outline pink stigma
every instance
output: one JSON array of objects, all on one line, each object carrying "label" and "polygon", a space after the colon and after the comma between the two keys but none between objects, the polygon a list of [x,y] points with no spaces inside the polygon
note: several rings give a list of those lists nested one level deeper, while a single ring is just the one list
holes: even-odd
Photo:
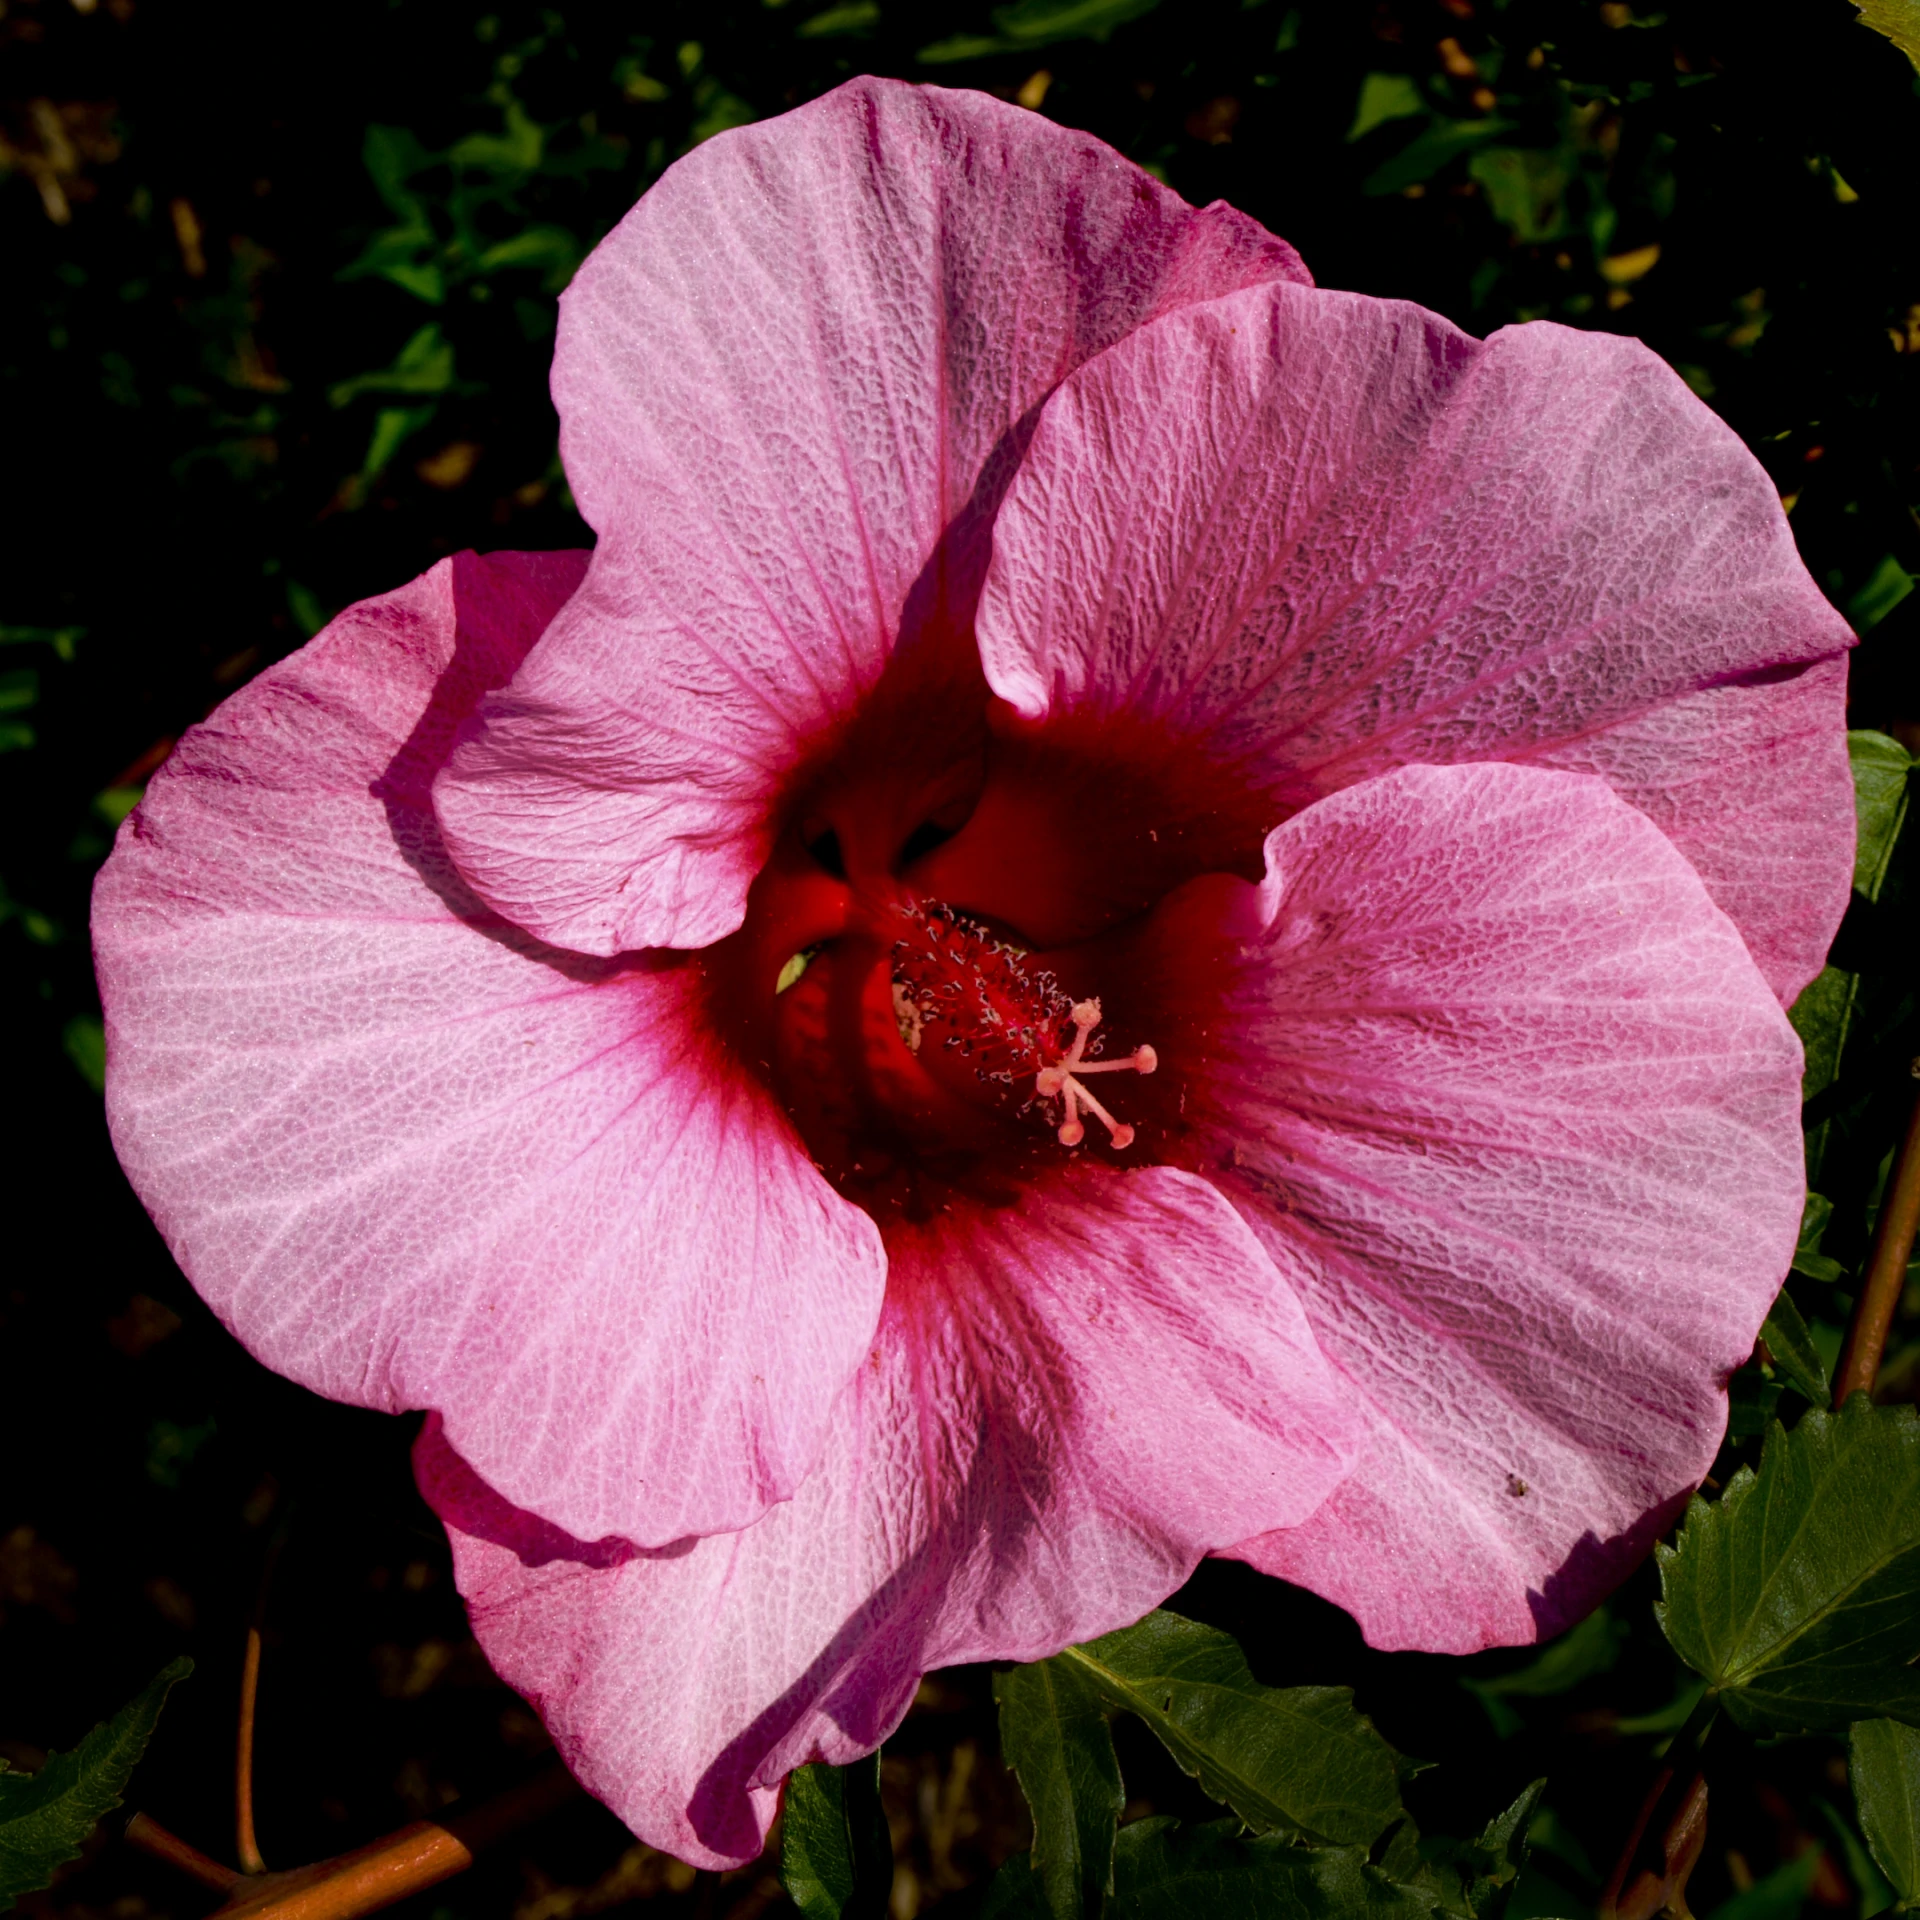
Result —
[{"label": "pink stigma", "polygon": [[1107,1127],[1113,1148],[1124,1151],[1135,1139],[1135,1128],[1114,1118],[1083,1084],[1084,1076],[1104,1072],[1133,1071],[1149,1075],[1157,1069],[1157,1052],[1148,1044],[1123,1059],[1090,1062],[1083,1058],[1088,1038],[1101,1019],[1101,1003],[1095,999],[1075,1003],[1069,1015],[1075,1030],[1071,1048],[1057,1061],[1037,1071],[1035,1078],[1036,1093],[1043,1098],[1064,1097],[1065,1117],[1056,1134],[1063,1146],[1074,1147],[1082,1142],[1086,1133],[1080,1115],[1082,1108],[1096,1116]]}]

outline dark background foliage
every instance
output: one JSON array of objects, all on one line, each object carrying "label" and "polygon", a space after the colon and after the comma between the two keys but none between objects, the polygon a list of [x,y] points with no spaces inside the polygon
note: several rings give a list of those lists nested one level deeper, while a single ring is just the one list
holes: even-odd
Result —
[{"label": "dark background foliage", "polygon": [[[476,7],[408,0],[265,8],[218,0],[6,0],[0,11],[0,529],[0,987],[13,1132],[0,1305],[0,1756],[30,1768],[108,1713],[178,1651],[197,1656],[134,1790],[137,1803],[212,1851],[224,1851],[239,1648],[271,1542],[285,1544],[270,1602],[260,1733],[261,1844],[275,1866],[317,1857],[528,1773],[545,1737],[468,1641],[441,1543],[407,1476],[409,1425],[318,1403],[256,1367],[193,1299],[116,1170],[99,1110],[100,1035],[85,941],[88,885],[116,824],[179,732],[339,609],[460,548],[580,544],[544,387],[556,294],[587,247],[689,145],[868,71],[984,88],[1104,137],[1196,201],[1225,197],[1295,241],[1322,284],[1418,300],[1477,332],[1534,317],[1638,335],[1725,417],[1775,477],[1812,573],[1861,630],[1852,721],[1920,747],[1920,448],[1920,278],[1911,184],[1920,118],[1914,70],[1840,1],[1671,0],[1664,11],[1575,0],[1025,0],[993,10],[941,0],[613,0]],[[1409,1790],[1423,1824],[1469,1832],[1539,1773],[1551,1780],[1519,1913],[1585,1914],[1643,1784],[1652,1740],[1686,1711],[1684,1676],[1652,1625],[1650,1571],[1554,1649],[1459,1662],[1369,1653],[1336,1610],[1219,1563],[1174,1604],[1238,1633],[1263,1679],[1349,1683],[1396,1745],[1439,1763]],[[1832,1222],[1792,1284],[1830,1365],[1917,1047],[1909,847],[1877,902],[1857,901],[1835,959],[1860,981],[1839,1068],[1808,1110]],[[1872,1908],[1834,1742],[1737,1748],[1715,1773],[1713,1834],[1692,1898],[1737,1920]],[[888,1752],[884,1784],[902,1862],[893,1911],[969,1912],[988,1868],[1024,1841],[1024,1812],[997,1756],[986,1674],[937,1678]],[[422,1914],[568,1920],[646,1897],[746,1914],[780,1899],[764,1867],[707,1888],[585,1807],[419,1904]],[[195,1894],[103,1838],[41,1904],[121,1920],[200,1911]],[[1133,1812],[1199,1804],[1143,1734],[1121,1727]],[[1738,1377],[1730,1467],[1784,1390],[1758,1363]],[[1914,1397],[1913,1288],[1881,1397]]]}]

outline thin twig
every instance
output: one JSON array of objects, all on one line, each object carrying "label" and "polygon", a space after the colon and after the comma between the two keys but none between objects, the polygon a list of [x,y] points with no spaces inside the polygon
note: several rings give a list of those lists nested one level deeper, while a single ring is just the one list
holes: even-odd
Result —
[{"label": "thin twig", "polygon": [[[1899,1304],[1920,1221],[1920,1098],[1917,1094],[1903,1141],[1888,1177],[1866,1273],[1837,1368],[1833,1398],[1840,1405],[1856,1390],[1871,1394],[1891,1325]],[[1919,1059],[1912,1070],[1920,1078]]]},{"label": "thin twig", "polygon": [[126,1843],[165,1863],[217,1893],[228,1896],[242,1880],[243,1876],[183,1841],[143,1813],[136,1812],[127,1823],[124,1833]]},{"label": "thin twig", "polygon": [[284,1521],[273,1537],[264,1556],[253,1616],[247,1632],[242,1670],[236,1741],[235,1786],[236,1855],[243,1873],[256,1876],[268,1871],[256,1839],[253,1804],[253,1750],[259,1675],[268,1592],[286,1534]]},{"label": "thin twig", "polygon": [[253,1737],[262,1637],[257,1617],[247,1631],[242,1671],[236,1747],[235,1784],[236,1854],[244,1874],[259,1875],[267,1870],[255,1833],[252,1796]]}]

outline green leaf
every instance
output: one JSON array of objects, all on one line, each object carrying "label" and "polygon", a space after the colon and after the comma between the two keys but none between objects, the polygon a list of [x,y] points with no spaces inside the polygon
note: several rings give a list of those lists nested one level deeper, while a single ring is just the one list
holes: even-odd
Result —
[{"label": "green leaf", "polygon": [[1108,1706],[1141,1717],[1200,1787],[1256,1829],[1290,1831],[1337,1844],[1369,1844],[1401,1816],[1397,1756],[1368,1720],[1353,1711],[1349,1689],[1316,1687],[1271,1690],[1255,1681],[1235,1640],[1216,1630],[1161,1610],[1137,1624],[1055,1657],[1078,1666]]},{"label": "green leaf", "polygon": [[1695,1497],[1675,1545],[1658,1549],[1664,1591],[1657,1615],[1669,1640],[1742,1726],[1759,1732],[1834,1728],[1872,1714],[1920,1724],[1920,1676],[1911,1665],[1920,1654],[1920,1417],[1912,1407],[1877,1408],[1858,1393],[1835,1415],[1811,1409],[1790,1434],[1776,1425],[1767,1439],[1758,1473],[1742,1468],[1715,1505]]},{"label": "green leaf", "polygon": [[997,35],[959,34],[921,48],[915,57],[923,64],[949,64],[1031,50],[1057,42],[1084,39],[1103,43],[1118,26],[1155,10],[1160,0],[1018,0],[993,12]]},{"label": "green leaf", "polygon": [[328,398],[333,407],[340,408],[362,394],[442,394],[454,385],[455,373],[454,348],[445,338],[438,322],[430,322],[412,335],[389,368],[356,376],[330,387]]},{"label": "green leaf", "polygon": [[0,670],[0,713],[12,713],[30,710],[38,701],[41,677],[34,668]]},{"label": "green leaf", "polygon": [[1847,602],[1846,613],[1856,630],[1863,634],[1879,623],[1914,590],[1914,581],[1893,555],[1888,553],[1881,561],[1864,586]]},{"label": "green leaf", "polygon": [[1811,1804],[1826,1826],[1839,1852],[1843,1870],[1859,1895],[1858,1920],[1870,1920],[1894,1905],[1895,1896],[1885,1877],[1875,1863],[1854,1822],[1840,1812],[1829,1799],[1818,1797]]},{"label": "green leaf", "polygon": [[802,22],[795,30],[796,38],[832,38],[865,33],[879,24],[881,10],[876,0],[848,0],[848,4],[832,6]]},{"label": "green leaf", "polygon": [[1877,901],[1907,810],[1910,773],[1915,763],[1913,758],[1895,739],[1870,731],[1850,731],[1848,747],[1855,788],[1857,831],[1854,888],[1870,901]]},{"label": "green leaf", "polygon": [[382,409],[377,415],[358,479],[363,488],[383,473],[403,443],[433,420],[435,407],[428,405],[423,407]]},{"label": "green leaf", "polygon": [[43,644],[49,646],[62,661],[71,662],[75,657],[76,643],[88,632],[85,627],[73,626],[57,629],[26,625],[0,625],[0,646]]},{"label": "green leaf", "polygon": [[362,146],[362,161],[384,203],[403,220],[423,219],[418,198],[407,190],[406,183],[415,174],[438,163],[440,156],[427,150],[408,129],[376,124],[367,127]]},{"label": "green leaf", "polygon": [[1831,1393],[1827,1375],[1807,1323],[1787,1293],[1780,1292],[1760,1332],[1772,1358],[1775,1371],[1818,1407],[1831,1407]]},{"label": "green leaf", "polygon": [[1430,1894],[1396,1883],[1368,1863],[1360,1848],[1310,1849],[1291,1845],[1278,1836],[1246,1836],[1232,1820],[1189,1825],[1157,1817],[1137,1822],[1121,1831],[1116,1850],[1114,1920],[1271,1920],[1428,1920],[1435,1907]]},{"label": "green leaf", "polygon": [[542,270],[547,291],[562,291],[584,257],[585,249],[576,235],[556,225],[535,225],[487,249],[477,258],[476,269],[485,275],[503,268],[532,268]]},{"label": "green leaf", "polygon": [[1005,1861],[990,1884],[979,1920],[1049,1920],[1040,1882],[1032,1867],[1030,1854],[1020,1852]]},{"label": "green leaf", "polygon": [[1796,1920],[1804,1907],[1811,1882],[1823,1856],[1817,1847],[1812,1847],[1717,1907],[1706,1920]]},{"label": "green leaf", "polygon": [[1823,1195],[1809,1191],[1806,1203],[1791,1271],[1829,1284],[1844,1277],[1847,1269],[1838,1261],[1820,1251],[1820,1243],[1832,1215],[1832,1202]]},{"label": "green leaf", "polygon": [[1855,0],[1861,23],[1884,35],[1906,54],[1916,67],[1920,70],[1920,0]]},{"label": "green leaf", "polygon": [[[1529,1831],[1547,1784],[1544,1778],[1533,1781],[1508,1807],[1490,1821],[1474,1842],[1466,1843],[1438,1837],[1419,1843],[1424,1865],[1404,1883],[1435,1894],[1439,1906],[1448,1913],[1472,1915],[1475,1920],[1498,1920],[1526,1863]],[[1391,1860],[1379,1862],[1391,1872]]]},{"label": "green leaf", "polygon": [[1369,174],[1362,183],[1361,192],[1371,197],[1403,191],[1408,186],[1422,183],[1459,155],[1482,146],[1511,129],[1511,121],[1495,118],[1487,120],[1443,123],[1417,136],[1412,142]]},{"label": "green leaf", "polygon": [[1789,1010],[1789,1020],[1802,1041],[1805,1057],[1803,1072],[1803,1100],[1810,1100],[1835,1081],[1858,994],[1859,975],[1828,966],[1803,991]]},{"label": "green leaf", "polygon": [[1850,1776],[1863,1830],[1873,1857],[1891,1884],[1903,1910],[1920,1905],[1920,1731],[1889,1719],[1879,1718],[1859,1721],[1850,1729]]},{"label": "green leaf", "polygon": [[107,1722],[93,1728],[70,1753],[50,1755],[42,1768],[33,1775],[0,1771],[0,1912],[10,1909],[19,1895],[49,1886],[57,1868],[74,1858],[98,1821],[119,1804],[130,1775],[146,1749],[169,1690],[194,1669],[192,1661],[180,1657],[161,1670],[152,1682]]},{"label": "green leaf", "polygon": [[1523,244],[1539,244],[1560,237],[1570,230],[1566,216],[1566,196],[1570,178],[1567,162],[1558,151],[1494,145],[1474,153],[1468,165],[1469,176],[1483,188],[1495,217]]},{"label": "green leaf", "polygon": [[882,1920],[887,1913],[893,1874],[891,1838],[879,1797],[879,1755],[842,1767],[814,1764],[797,1769],[788,1780],[783,1805],[780,1881],[805,1920]]},{"label": "green leaf", "polygon": [[1426,112],[1426,103],[1415,80],[1409,75],[1370,71],[1363,78],[1354,120],[1344,138],[1350,143],[1358,140],[1379,126],[1397,120]]},{"label": "green leaf", "polygon": [[474,134],[462,138],[449,149],[445,157],[453,166],[505,175],[528,174],[540,166],[544,143],[543,129],[529,118],[519,101],[510,99],[504,110],[505,134],[501,135]]},{"label": "green leaf", "polygon": [[1468,1676],[1462,1682],[1484,1705],[1497,1733],[1504,1738],[1520,1728],[1520,1716],[1504,1703],[1511,1697],[1534,1698],[1556,1696],[1612,1668],[1630,1631],[1625,1622],[1615,1621],[1604,1606],[1545,1647],[1537,1657],[1516,1670],[1486,1677]]},{"label": "green leaf", "polygon": [[98,1016],[77,1015],[66,1022],[62,1036],[64,1052],[95,1093],[103,1092],[106,1060],[103,1023]]},{"label": "green leaf", "polygon": [[992,1687],[998,1708],[1003,1757],[1015,1773],[1032,1812],[1035,1836],[1030,1859],[1046,1911],[1055,1920],[1096,1920],[1111,1889],[1116,1826],[1124,1804],[1124,1789],[1101,1695],[1072,1661],[1058,1657],[996,1673]]},{"label": "green leaf", "polygon": [[342,282],[370,276],[383,278],[430,305],[443,304],[446,288],[444,271],[437,260],[420,256],[433,253],[439,246],[438,236],[422,214],[414,223],[383,229],[374,235],[360,255],[335,275]]},{"label": "green leaf", "polygon": [[1032,47],[1073,39],[1089,39],[1102,43],[1118,26],[1156,10],[1160,0],[1019,0],[995,9],[992,16],[996,29],[1017,48]]}]

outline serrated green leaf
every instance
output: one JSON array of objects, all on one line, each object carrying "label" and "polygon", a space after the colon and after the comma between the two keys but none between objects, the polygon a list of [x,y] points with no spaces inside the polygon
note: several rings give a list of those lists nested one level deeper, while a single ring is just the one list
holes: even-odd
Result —
[{"label": "serrated green leaf", "polygon": [[1547,1784],[1544,1777],[1533,1782],[1468,1844],[1440,1837],[1419,1842],[1420,1867],[1413,1874],[1395,1873],[1390,1856],[1378,1862],[1391,1876],[1415,1890],[1432,1893],[1441,1911],[1475,1920],[1499,1920],[1528,1856],[1527,1834]]},{"label": "serrated green leaf", "polygon": [[1674,1547],[1659,1550],[1663,1590],[1657,1616],[1676,1652],[1705,1679],[1734,1718],[1749,1730],[1835,1729],[1855,1719],[1878,1714],[1920,1724],[1920,1539],[1920,1418],[1912,1407],[1876,1408],[1858,1393],[1836,1414],[1810,1410],[1791,1433],[1773,1427],[1757,1473],[1742,1468],[1716,1504],[1695,1498]]},{"label": "serrated green leaf", "polygon": [[1369,1844],[1401,1816],[1396,1754],[1368,1720],[1354,1712],[1349,1689],[1316,1687],[1272,1690],[1255,1681],[1236,1642],[1226,1634],[1161,1610],[1136,1625],[1056,1657],[1078,1665],[1109,1707],[1126,1710],[1146,1722],[1184,1770],[1258,1831],[1289,1830],[1336,1844]]},{"label": "serrated green leaf", "polygon": [[1855,1723],[1850,1730],[1850,1777],[1863,1831],[1876,1863],[1887,1877],[1903,1910],[1920,1905],[1920,1731],[1887,1718],[1875,1718]]},{"label": "serrated green leaf", "polygon": [[1906,815],[1913,758],[1896,740],[1876,732],[1857,730],[1848,733],[1848,747],[1855,788],[1857,831],[1854,888],[1870,901],[1877,901]]},{"label": "serrated green leaf", "polygon": [[1920,70],[1920,0],[1855,0],[1861,23],[1884,35],[1906,54],[1916,67]]},{"label": "serrated green leaf", "polygon": [[1827,1375],[1808,1325],[1786,1292],[1780,1293],[1760,1331],[1776,1371],[1821,1409],[1831,1406],[1831,1394]]},{"label": "serrated green leaf", "polygon": [[1361,1848],[1301,1848],[1277,1836],[1247,1836],[1230,1820],[1189,1825],[1160,1817],[1137,1822],[1121,1831],[1116,1851],[1115,1893],[1111,1911],[1117,1920],[1265,1920],[1428,1920],[1435,1907],[1428,1893],[1396,1883],[1368,1863]]},{"label": "serrated green leaf", "polygon": [[108,1721],[93,1728],[70,1753],[50,1755],[43,1767],[31,1774],[0,1771],[0,1911],[11,1909],[19,1895],[47,1887],[58,1867],[75,1858],[97,1822],[119,1804],[127,1783],[149,1742],[169,1690],[192,1671],[193,1662],[180,1657],[161,1670],[147,1687]]},{"label": "serrated green leaf", "polygon": [[879,1755],[842,1767],[815,1764],[797,1769],[788,1779],[783,1804],[780,1876],[783,1887],[806,1920],[882,1920],[887,1913],[893,1874],[891,1838],[879,1796]]},{"label": "serrated green leaf", "polygon": [[993,1690],[998,1709],[1003,1758],[1015,1773],[1033,1814],[1034,1830],[1031,1864],[1047,1912],[1056,1920],[1097,1920],[1111,1891],[1113,1850],[1125,1793],[1103,1701],[1087,1677],[1069,1660],[1058,1657],[996,1673]]}]

